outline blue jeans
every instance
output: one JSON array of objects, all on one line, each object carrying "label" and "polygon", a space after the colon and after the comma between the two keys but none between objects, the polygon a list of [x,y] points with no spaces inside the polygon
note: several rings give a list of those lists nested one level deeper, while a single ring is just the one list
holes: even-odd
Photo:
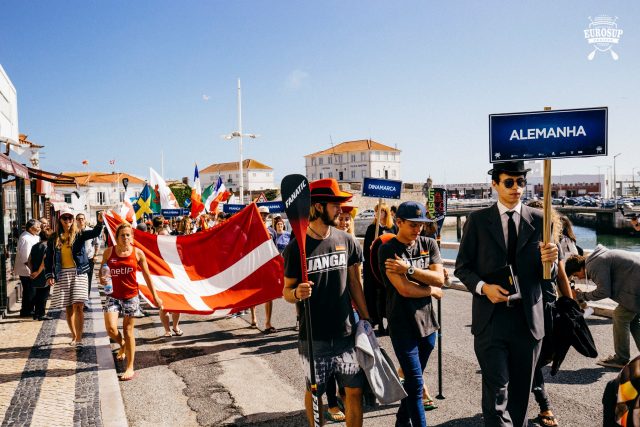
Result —
[{"label": "blue jeans", "polygon": [[422,400],[423,386],[424,388],[423,373],[425,368],[430,354],[434,348],[436,343],[437,331],[428,336],[419,339],[397,338],[391,337],[391,341],[396,355],[400,365],[404,373],[404,387],[408,396],[401,401],[401,405],[396,416],[397,420],[396,425],[411,425],[414,427],[426,426],[426,418]]}]

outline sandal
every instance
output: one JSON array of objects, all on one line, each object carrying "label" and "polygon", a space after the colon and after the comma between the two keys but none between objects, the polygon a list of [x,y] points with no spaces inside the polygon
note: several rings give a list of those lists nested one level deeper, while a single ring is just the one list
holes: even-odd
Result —
[{"label": "sandal", "polygon": [[180,329],[173,329],[173,333],[177,336],[181,336],[184,335],[184,331]]},{"label": "sandal", "polygon": [[427,399],[423,399],[423,407],[425,411],[429,411],[437,408],[432,398],[425,398]]},{"label": "sandal", "polygon": [[330,408],[325,411],[325,419],[331,422],[342,422],[346,420],[346,416],[345,415],[339,408],[335,408],[338,412],[331,412],[332,407]]},{"label": "sandal", "polygon": [[559,426],[557,420],[554,415],[547,415],[539,414],[538,417],[537,422],[541,425],[547,427],[555,427]]},{"label": "sandal", "polygon": [[269,334],[277,332],[276,328],[272,326],[268,328],[267,328],[262,332],[265,334]]},{"label": "sandal", "polygon": [[166,331],[163,336],[164,337],[172,337],[173,335],[174,334],[170,331]]}]

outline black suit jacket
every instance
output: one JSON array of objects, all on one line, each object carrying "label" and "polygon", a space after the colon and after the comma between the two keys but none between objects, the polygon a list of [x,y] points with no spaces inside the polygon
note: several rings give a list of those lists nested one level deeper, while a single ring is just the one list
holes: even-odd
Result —
[{"label": "black suit jacket", "polygon": [[[472,333],[476,335],[482,332],[490,322],[495,306],[486,296],[481,296],[476,293],[477,284],[486,275],[507,264],[507,250],[497,203],[493,206],[475,211],[469,215],[465,224],[456,263],[455,276],[460,279],[473,295],[472,316]],[[536,340],[545,336],[541,287],[543,272],[538,243],[543,240],[543,219],[541,211],[522,205],[521,216],[518,233],[517,256],[516,262],[523,307],[530,332]]]}]

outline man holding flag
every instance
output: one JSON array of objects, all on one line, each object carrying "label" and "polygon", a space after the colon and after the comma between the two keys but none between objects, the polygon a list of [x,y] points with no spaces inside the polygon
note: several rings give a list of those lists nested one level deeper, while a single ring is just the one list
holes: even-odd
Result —
[{"label": "man holding flag", "polygon": [[[362,426],[363,419],[362,404],[362,389],[366,379],[356,359],[355,346],[356,325],[351,303],[353,299],[362,319],[368,320],[368,313],[364,297],[358,266],[362,261],[361,251],[354,239],[348,234],[336,228],[341,203],[351,200],[352,194],[341,191],[336,180],[331,178],[315,181],[309,184],[311,195],[310,221],[306,231],[306,261],[309,280],[303,283],[298,242],[294,238],[283,253],[285,261],[285,282],[283,294],[286,301],[298,304],[302,321],[299,334],[299,351],[305,372],[309,374],[309,360],[304,308],[303,300],[308,299],[312,329],[313,358],[318,395],[324,393],[328,381],[334,375],[345,389],[346,395],[345,409],[347,427]],[[312,396],[310,390],[311,380],[308,376],[305,403],[309,425],[314,426]]]}]

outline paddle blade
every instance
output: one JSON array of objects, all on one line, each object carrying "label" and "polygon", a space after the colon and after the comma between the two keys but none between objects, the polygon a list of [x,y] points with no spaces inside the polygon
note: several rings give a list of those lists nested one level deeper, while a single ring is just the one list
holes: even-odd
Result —
[{"label": "paddle blade", "polygon": [[304,252],[306,239],[306,232],[309,222],[310,200],[310,192],[308,180],[305,176],[298,174],[292,174],[284,177],[281,183],[281,191],[282,197],[285,207],[285,211],[291,226],[293,234],[298,242],[299,248]]},{"label": "paddle blade", "polygon": [[440,235],[440,231],[443,225],[447,210],[447,194],[445,189],[441,188],[429,188],[427,195],[427,202],[426,207],[430,218],[434,219],[437,223],[438,235]]}]

